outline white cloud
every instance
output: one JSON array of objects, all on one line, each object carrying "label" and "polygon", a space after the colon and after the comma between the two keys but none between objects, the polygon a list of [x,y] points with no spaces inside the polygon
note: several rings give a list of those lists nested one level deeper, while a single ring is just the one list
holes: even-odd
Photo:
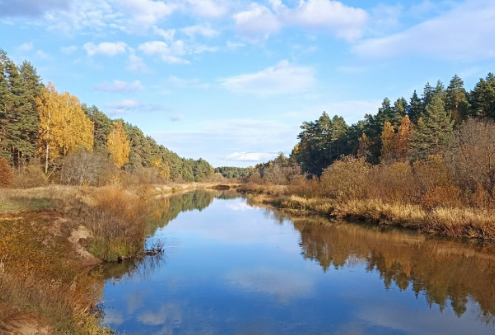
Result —
[{"label": "white cloud", "polygon": [[495,58],[495,46],[492,41],[495,31],[495,3],[491,0],[468,0],[441,16],[428,20],[402,32],[381,38],[367,39],[357,44],[353,49],[355,53],[363,57],[376,58],[391,58],[406,55],[425,55],[452,60],[465,60],[469,61]]},{"label": "white cloud", "polygon": [[77,46],[69,46],[67,47],[61,47],[60,51],[64,54],[66,55],[70,55],[74,53],[78,48]]},{"label": "white cloud", "polygon": [[439,6],[438,4],[432,3],[432,2],[428,0],[426,0],[422,2],[422,3],[411,6],[409,10],[409,14],[413,16],[421,16],[432,12],[436,10]]},{"label": "white cloud", "polygon": [[302,296],[306,297],[312,293],[314,284],[311,278],[301,274],[275,269],[252,269],[248,271],[236,271],[228,274],[227,278],[231,285],[245,290],[249,292],[257,292],[273,296],[278,299],[281,303],[287,303],[292,299],[297,298]]},{"label": "white cloud", "polygon": [[324,0],[301,0],[296,7],[290,8],[283,4],[281,0],[269,0],[272,6],[272,10],[256,3],[251,4],[249,10],[234,15],[237,30],[240,34],[245,35],[252,40],[255,38],[267,38],[271,35],[277,33],[284,26],[299,26],[306,29],[329,31],[335,34],[338,38],[342,38],[351,41],[358,39],[362,36],[364,28],[368,21],[369,17],[368,13],[364,9],[350,7],[345,5],[338,1]]},{"label": "white cloud", "polygon": [[370,21],[372,33],[376,35],[382,35],[386,31],[399,26],[401,17],[403,12],[403,7],[401,4],[391,5],[387,5],[380,3],[371,10],[371,19]]},{"label": "white cloud", "polygon": [[131,49],[128,61],[128,65],[126,69],[133,72],[143,73],[147,72],[147,67],[145,63],[143,62],[142,58],[138,57],[133,49]]},{"label": "white cloud", "polygon": [[234,50],[238,48],[246,46],[244,45],[246,44],[235,42],[227,41],[226,44],[227,48],[231,50]]},{"label": "white cloud", "polygon": [[129,83],[122,81],[116,80],[112,83],[105,82],[94,86],[94,90],[107,92],[118,93],[135,92],[142,91],[144,90],[144,86],[137,80],[131,83]]},{"label": "white cloud", "polygon": [[37,50],[35,54],[37,58],[45,60],[45,59],[49,59],[50,57],[49,55],[41,50]]},{"label": "white cloud", "polygon": [[292,9],[283,5],[281,0],[271,0],[272,5],[274,10],[285,25],[299,25],[304,28],[330,30],[338,37],[351,41],[358,39],[362,36],[364,26],[368,23],[369,15],[364,9],[349,7],[338,1],[324,0],[301,0],[298,6]]},{"label": "white cloud", "polygon": [[172,122],[176,122],[181,121],[185,118],[184,117],[183,115],[175,115],[177,116],[173,116],[170,118]]},{"label": "white cloud", "polygon": [[168,77],[167,81],[170,86],[183,88],[185,87],[196,86],[199,84],[199,80],[197,79],[182,79],[172,75]]},{"label": "white cloud", "polygon": [[286,59],[274,66],[253,74],[245,74],[231,77],[220,80],[222,86],[235,93],[247,93],[261,95],[285,94],[302,92],[308,90],[315,82],[313,69],[309,67],[300,67],[290,64]]},{"label": "white cloud", "polygon": [[86,43],[83,47],[86,51],[88,56],[93,56],[99,54],[109,56],[111,57],[121,53],[125,53],[127,48],[126,43],[122,42],[103,42],[97,45],[90,43]]},{"label": "white cloud", "polygon": [[224,0],[219,1],[219,0],[214,1],[212,0],[185,0],[188,5],[186,9],[189,12],[193,14],[201,17],[210,18],[216,19],[221,18],[228,14],[229,10],[229,2]]},{"label": "white cloud", "polygon": [[160,36],[166,40],[168,42],[172,42],[174,39],[176,31],[175,29],[171,29],[165,30],[155,27],[154,26],[153,30],[156,35]]},{"label": "white cloud", "polygon": [[192,38],[193,38],[197,35],[207,37],[215,37],[219,35],[219,32],[215,30],[208,26],[204,26],[197,25],[193,26],[192,26],[181,29],[183,33]]},{"label": "white cloud", "polygon": [[111,110],[110,111],[109,114],[115,115],[116,114],[122,114],[136,109],[142,106],[141,102],[137,100],[131,99],[125,99],[120,101],[114,102],[109,102],[104,104],[104,108],[105,107]]},{"label": "white cloud", "polygon": [[20,46],[19,45],[19,50],[24,51],[32,51],[34,46],[32,42],[28,42],[30,43],[25,43]]},{"label": "white cloud", "polygon": [[[228,120],[213,120],[200,125],[196,131],[174,131],[149,134],[160,143],[164,144],[170,149],[187,157],[197,156],[199,152],[210,153],[203,157],[217,166],[247,166],[256,163],[266,162],[265,157],[255,162],[240,160],[226,159],[226,157],[234,153],[277,153],[281,151],[288,153],[297,142],[297,136],[300,131],[300,118],[295,122],[284,123],[285,117],[273,120],[238,119]],[[212,147],[216,148],[216,153],[211,153]],[[210,111],[213,117],[215,112]],[[308,118],[304,116],[303,120]]]},{"label": "white cloud", "polygon": [[183,42],[179,40],[174,42],[170,46],[166,43],[162,41],[151,41],[144,43],[139,46],[139,50],[145,54],[150,56],[155,55],[159,56],[165,63],[174,64],[188,64],[190,62],[180,57],[185,55],[186,51]]},{"label": "white cloud", "polygon": [[234,153],[227,155],[226,159],[228,160],[239,161],[254,162],[267,161],[273,159],[277,156],[277,154],[269,153],[264,153],[242,152],[234,152]]},{"label": "white cloud", "polygon": [[128,24],[132,31],[137,32],[148,29],[153,26],[164,18],[170,16],[178,7],[176,4],[168,2],[145,0],[121,0],[118,2],[121,7],[131,18],[128,20]]},{"label": "white cloud", "polygon": [[267,8],[256,3],[251,3],[249,10],[238,13],[234,15],[235,24],[237,32],[254,41],[260,39],[266,39],[271,35],[279,32],[281,28],[281,24],[277,18],[270,9]]}]

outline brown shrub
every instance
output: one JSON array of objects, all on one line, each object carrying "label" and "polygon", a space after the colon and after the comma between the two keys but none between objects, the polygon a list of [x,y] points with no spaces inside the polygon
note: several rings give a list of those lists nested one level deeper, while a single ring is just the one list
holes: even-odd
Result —
[{"label": "brown shrub", "polygon": [[415,176],[417,182],[423,191],[423,192],[427,192],[432,190],[438,187],[446,186],[450,185],[449,170],[442,156],[438,155],[430,155],[427,160],[421,161],[416,161],[413,166]]},{"label": "brown shrub", "polygon": [[362,158],[356,158],[348,156],[336,162],[323,171],[320,184],[320,194],[326,196],[342,200],[358,199],[365,198],[368,193],[368,175],[372,167]]},{"label": "brown shrub", "polygon": [[426,208],[431,209],[437,207],[445,207],[454,208],[462,206],[461,199],[461,191],[457,187],[450,185],[447,186],[439,186],[432,190],[428,191],[422,200],[421,204]]},{"label": "brown shrub", "polygon": [[12,170],[8,162],[4,158],[0,158],[0,188],[7,188],[12,186],[14,181],[13,174]]},{"label": "brown shrub", "polygon": [[316,197],[318,194],[319,186],[319,182],[317,178],[308,179],[306,176],[300,175],[295,175],[288,186],[288,193],[296,195],[302,197],[309,198]]},{"label": "brown shrub", "polygon": [[136,255],[143,251],[144,241],[144,231],[145,219],[147,211],[147,204],[136,195],[130,193],[122,189],[111,187],[106,187],[95,190],[92,195],[95,203],[90,208],[88,213],[85,213],[85,223],[91,230],[93,234],[90,251],[98,257],[108,261],[116,261],[119,256],[124,258]]},{"label": "brown shrub", "polygon": [[18,188],[33,188],[47,186],[48,184],[48,180],[47,176],[43,173],[44,166],[38,162],[31,162],[28,166],[20,168],[19,173],[15,175],[15,179],[14,186]]}]

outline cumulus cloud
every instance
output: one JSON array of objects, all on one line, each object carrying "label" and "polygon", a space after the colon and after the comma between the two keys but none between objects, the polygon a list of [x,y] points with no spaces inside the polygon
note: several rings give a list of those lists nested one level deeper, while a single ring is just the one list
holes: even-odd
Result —
[{"label": "cumulus cloud", "polygon": [[369,17],[368,13],[364,9],[350,7],[343,4],[341,2],[328,0],[301,0],[298,6],[290,8],[283,4],[281,0],[270,0],[273,9],[254,3],[251,4],[249,10],[238,13],[234,17],[237,31],[251,39],[255,36],[261,37],[266,39],[269,35],[277,33],[284,26],[298,26],[308,29],[328,31],[334,33],[337,37],[352,41],[359,39],[362,35],[364,27],[368,21]]},{"label": "cumulus cloud", "polygon": [[261,95],[268,95],[281,94],[296,93],[308,90],[314,84],[314,72],[312,68],[308,67],[301,67],[290,64],[286,59],[274,66],[253,74],[246,74],[235,76],[229,78],[221,79],[221,85],[230,91],[236,93],[245,93]]},{"label": "cumulus cloud", "polygon": [[69,46],[67,47],[61,47],[60,51],[64,54],[66,55],[70,55],[74,53],[78,48],[77,46]]},{"label": "cumulus cloud", "polygon": [[197,16],[208,18],[212,18],[216,19],[221,18],[227,15],[229,11],[228,1],[224,0],[215,0],[217,1],[209,0],[187,0],[183,3],[187,5],[185,8],[187,11]]},{"label": "cumulus cloud", "polygon": [[145,30],[155,25],[164,18],[170,16],[178,7],[178,5],[174,3],[148,0],[120,0],[118,3],[123,10],[130,16],[130,20],[128,20],[128,24],[133,31]]},{"label": "cumulus cloud", "polygon": [[44,1],[36,0],[16,0],[14,1],[0,1],[0,17],[15,17],[20,16],[37,17],[41,16],[46,12],[52,10],[57,10],[64,9],[68,8],[69,4],[69,0],[42,0]]},{"label": "cumulus cloud", "polygon": [[227,155],[226,158],[228,160],[238,161],[253,162],[267,161],[273,159],[277,156],[277,154],[269,153],[265,153],[243,152],[234,152],[234,153]]},{"label": "cumulus cloud", "polygon": [[154,26],[153,30],[156,35],[160,36],[166,40],[166,41],[171,42],[173,41],[175,36],[176,30],[174,29],[170,29],[166,30],[155,27]]},{"label": "cumulus cloud", "polygon": [[353,49],[355,53],[363,57],[384,59],[408,55],[425,55],[452,60],[465,60],[470,61],[486,59],[495,57],[495,47],[492,42],[495,31],[495,2],[488,0],[468,0],[442,15],[419,24],[399,33],[380,38],[367,39],[357,44]]},{"label": "cumulus cloud", "polygon": [[144,86],[137,80],[131,83],[129,83],[122,81],[116,80],[112,83],[105,82],[94,86],[95,90],[99,91],[115,93],[129,93],[136,92],[144,90]]},{"label": "cumulus cloud", "polygon": [[208,26],[194,25],[196,26],[190,26],[182,29],[182,32],[188,36],[192,38],[193,38],[197,35],[205,37],[215,37],[219,35],[219,32],[215,30]]},{"label": "cumulus cloud", "polygon": [[170,46],[166,43],[162,41],[151,41],[143,43],[139,46],[139,50],[145,54],[151,56],[155,55],[160,57],[165,63],[174,64],[189,64],[189,62],[181,57],[186,53],[183,41],[178,41],[172,42]]},{"label": "cumulus cloud", "polygon": [[86,43],[83,47],[86,51],[88,56],[93,56],[99,54],[109,56],[111,57],[121,53],[125,53],[127,48],[126,43],[122,42],[103,42],[97,45],[91,43]]},{"label": "cumulus cloud", "polygon": [[266,294],[275,297],[282,303],[287,303],[292,299],[304,296],[308,296],[312,293],[314,284],[311,278],[305,276],[297,273],[274,269],[256,269],[248,271],[236,271],[228,274],[227,279],[232,286],[251,292],[256,292]]},{"label": "cumulus cloud", "polygon": [[256,3],[251,3],[249,10],[238,13],[234,15],[235,24],[237,32],[252,40],[262,39],[266,39],[271,35],[279,32],[281,28],[281,24],[275,14],[269,9]]},{"label": "cumulus cloud", "polygon": [[19,50],[24,51],[32,51],[34,46],[32,42],[28,42],[30,43],[25,43],[20,46],[19,45]]},{"label": "cumulus cloud", "polygon": [[134,50],[132,49],[131,48],[128,61],[128,65],[126,69],[133,72],[144,73],[147,71],[147,67],[143,60],[138,56],[136,55]]}]

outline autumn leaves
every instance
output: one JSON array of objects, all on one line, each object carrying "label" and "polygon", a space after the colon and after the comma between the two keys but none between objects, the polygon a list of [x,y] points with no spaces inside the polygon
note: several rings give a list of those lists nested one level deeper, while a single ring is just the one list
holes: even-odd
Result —
[{"label": "autumn leaves", "polygon": [[[77,97],[73,96],[66,92],[62,93],[58,93],[54,85],[50,83],[43,90],[41,95],[36,98],[36,103],[40,121],[39,126],[39,135],[37,144],[38,152],[44,157],[45,163],[45,173],[47,173],[49,162],[53,162],[57,158],[80,149],[91,151],[93,150],[94,137],[94,125],[92,121],[87,118]],[[108,137],[106,146],[115,165],[120,168],[129,161],[130,144],[128,140],[121,121],[115,121]]]}]

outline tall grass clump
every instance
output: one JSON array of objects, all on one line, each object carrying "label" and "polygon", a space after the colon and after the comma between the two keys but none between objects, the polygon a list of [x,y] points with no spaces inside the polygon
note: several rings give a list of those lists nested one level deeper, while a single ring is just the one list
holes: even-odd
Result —
[{"label": "tall grass clump", "polygon": [[106,261],[115,261],[134,256],[143,252],[144,244],[144,236],[147,208],[147,204],[136,195],[122,189],[113,187],[95,189],[91,196],[90,205],[87,210],[85,223],[91,231],[93,236],[90,242],[89,249],[96,257]]}]

